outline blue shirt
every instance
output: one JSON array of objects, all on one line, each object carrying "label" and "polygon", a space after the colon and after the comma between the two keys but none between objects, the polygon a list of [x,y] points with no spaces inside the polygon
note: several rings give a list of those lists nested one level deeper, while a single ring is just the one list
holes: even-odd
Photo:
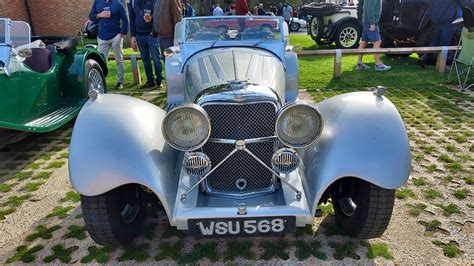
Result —
[{"label": "blue shirt", "polygon": [[[153,29],[153,22],[147,23],[144,19],[145,14],[144,10],[150,10],[150,15],[153,16],[153,11],[155,3],[155,0],[142,0],[144,1],[136,0],[131,0],[128,6],[129,13],[130,19],[130,32],[132,37],[134,37],[138,34],[143,35],[151,34]],[[143,6],[140,6],[140,2],[143,2]]]},{"label": "blue shirt", "polygon": [[[120,33],[124,35],[128,34],[128,20],[125,9],[121,2],[118,0],[95,0],[93,5],[89,14],[89,19],[92,21],[98,21],[99,27],[99,31],[98,38],[104,40],[108,40],[113,39],[116,35]],[[103,11],[104,11],[104,7],[110,7],[111,17],[107,19],[98,19],[97,15]]]}]

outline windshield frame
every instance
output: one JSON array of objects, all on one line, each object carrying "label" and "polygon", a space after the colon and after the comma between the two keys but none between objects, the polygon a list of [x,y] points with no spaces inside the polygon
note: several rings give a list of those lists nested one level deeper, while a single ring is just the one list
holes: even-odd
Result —
[{"label": "windshield frame", "polygon": [[4,33],[0,33],[0,34],[4,34],[5,40],[5,42],[0,42],[0,45],[5,45],[9,46],[11,45],[10,34],[11,20],[7,18],[0,18],[0,23],[4,23],[5,27],[5,29]]},{"label": "windshield frame", "polygon": [[[256,43],[261,41],[277,43],[284,43],[286,38],[284,30],[284,22],[282,17],[272,16],[201,16],[197,17],[193,17],[183,18],[183,22],[181,25],[181,39],[183,44],[194,44],[213,43],[215,46],[218,43],[226,43],[226,45],[239,43],[240,44],[247,44],[252,45]],[[267,39],[269,40],[261,39],[237,40],[222,40],[218,38],[214,40],[193,40],[191,41],[187,40],[188,28],[188,24],[194,21],[213,20],[224,19],[230,20],[239,18],[248,19],[269,19],[277,21],[279,26],[278,32],[281,36],[277,39]]]},{"label": "windshield frame", "polygon": [[[9,39],[10,45],[14,48],[16,48],[22,46],[30,45],[31,43],[31,27],[28,22],[22,21],[10,21],[9,34]],[[18,30],[18,29],[22,29],[23,30]],[[23,34],[18,34],[21,33]]]}]

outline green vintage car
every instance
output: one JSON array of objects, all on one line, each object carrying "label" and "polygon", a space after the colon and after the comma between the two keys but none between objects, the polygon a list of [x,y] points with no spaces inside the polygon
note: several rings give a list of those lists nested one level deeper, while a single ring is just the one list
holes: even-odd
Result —
[{"label": "green vintage car", "polygon": [[16,138],[23,132],[49,132],[57,129],[76,117],[83,105],[89,99],[89,93],[106,92],[106,85],[105,78],[108,72],[106,62],[103,56],[93,47],[77,48],[78,41],[76,37],[37,38],[32,42],[28,23],[17,21],[13,21],[7,18],[0,18],[0,144]]}]

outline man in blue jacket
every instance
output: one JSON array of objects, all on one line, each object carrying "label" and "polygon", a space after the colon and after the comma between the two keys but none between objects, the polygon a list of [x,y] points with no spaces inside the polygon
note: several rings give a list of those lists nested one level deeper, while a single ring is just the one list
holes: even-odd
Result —
[{"label": "man in blue jacket", "polygon": [[113,50],[118,72],[117,85],[117,89],[123,89],[124,75],[123,44],[123,38],[128,32],[128,20],[125,8],[119,0],[95,0],[89,15],[89,19],[96,22],[98,21],[99,28],[98,41],[98,51],[104,55],[107,59],[111,48]]},{"label": "man in blue jacket", "polygon": [[[136,51],[138,46],[142,59],[147,77],[147,81],[141,88],[161,87],[162,77],[161,75],[162,71],[162,67],[160,59],[159,46],[159,39],[153,36],[153,12],[155,4],[155,0],[130,0],[128,5],[130,20],[131,44],[132,49]],[[153,74],[152,64],[151,61],[153,61],[156,77]]]},{"label": "man in blue jacket", "polygon": [[[429,44],[431,46],[448,46],[452,44],[452,41],[457,25],[453,25],[452,22],[457,18],[461,8],[467,5],[467,0],[432,0],[431,7],[430,5],[431,22],[434,28],[434,33],[433,38]],[[437,55],[429,54],[424,54],[420,59],[419,63],[421,67],[425,67],[426,64],[433,62]]]}]

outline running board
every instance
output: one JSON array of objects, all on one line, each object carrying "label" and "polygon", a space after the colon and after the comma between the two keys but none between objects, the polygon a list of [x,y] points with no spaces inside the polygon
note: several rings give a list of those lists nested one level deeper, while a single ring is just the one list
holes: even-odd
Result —
[{"label": "running board", "polygon": [[72,106],[70,105],[66,106],[62,106],[40,117],[35,118],[29,121],[23,122],[22,124],[16,125],[14,129],[23,131],[44,133],[45,132],[49,132],[57,129],[73,119],[77,116],[83,106],[79,104]]}]

